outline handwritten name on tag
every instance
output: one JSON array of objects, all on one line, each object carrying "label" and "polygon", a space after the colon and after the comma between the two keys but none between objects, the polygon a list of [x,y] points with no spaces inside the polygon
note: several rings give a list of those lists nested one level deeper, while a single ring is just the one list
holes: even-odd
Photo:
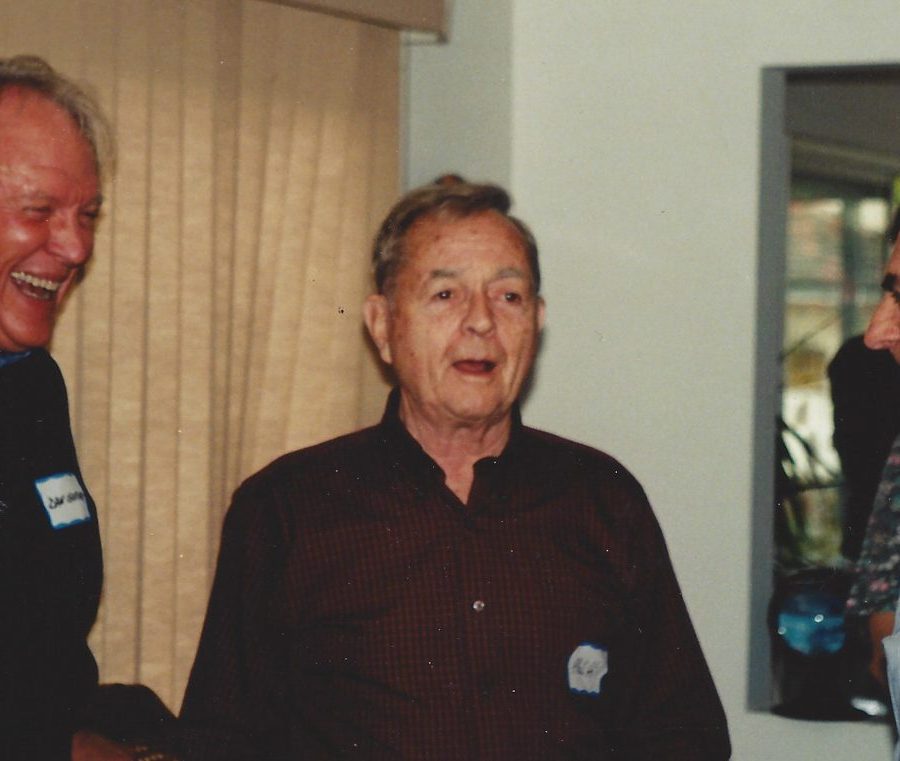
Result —
[{"label": "handwritten name on tag", "polygon": [[60,473],[36,480],[35,487],[53,528],[57,530],[90,520],[91,516],[85,491],[77,477],[71,473]]},{"label": "handwritten name on tag", "polygon": [[570,690],[577,693],[599,695],[601,690],[601,681],[608,671],[608,653],[605,648],[588,643],[583,643],[577,647],[570,657],[568,663],[568,681]]}]

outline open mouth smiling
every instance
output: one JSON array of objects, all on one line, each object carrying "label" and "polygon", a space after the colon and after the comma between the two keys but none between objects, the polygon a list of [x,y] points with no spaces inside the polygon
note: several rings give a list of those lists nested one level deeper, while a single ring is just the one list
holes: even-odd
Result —
[{"label": "open mouth smiling", "polygon": [[37,299],[47,301],[52,300],[62,284],[63,281],[56,281],[45,278],[38,277],[24,272],[13,272],[10,276],[16,283],[20,291],[29,296]]}]

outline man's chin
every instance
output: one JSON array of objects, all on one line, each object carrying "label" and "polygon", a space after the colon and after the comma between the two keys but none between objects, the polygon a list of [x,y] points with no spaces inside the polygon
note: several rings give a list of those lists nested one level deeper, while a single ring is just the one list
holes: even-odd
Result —
[{"label": "man's chin", "polygon": [[9,352],[21,352],[44,347],[48,345],[52,337],[52,329],[32,329],[26,330],[16,330],[4,331],[0,330],[0,351]]},{"label": "man's chin", "polygon": [[454,401],[447,406],[454,418],[463,423],[474,425],[490,425],[504,420],[510,414],[510,406],[497,399],[463,399]]}]

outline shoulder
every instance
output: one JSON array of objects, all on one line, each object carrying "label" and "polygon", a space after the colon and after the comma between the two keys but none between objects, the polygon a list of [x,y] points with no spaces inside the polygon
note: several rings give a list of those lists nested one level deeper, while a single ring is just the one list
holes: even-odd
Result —
[{"label": "shoulder", "polygon": [[48,385],[63,385],[63,378],[62,373],[57,363],[45,349],[39,348],[31,351],[29,355],[5,367],[2,375],[9,380],[41,386]]},{"label": "shoulder", "polygon": [[258,488],[280,483],[303,474],[318,473],[342,473],[345,469],[364,467],[366,455],[377,449],[380,439],[377,427],[370,427],[285,454],[277,458],[245,481],[242,488]]},{"label": "shoulder", "polygon": [[613,456],[595,448],[535,429],[526,429],[525,434],[529,461],[524,473],[534,473],[541,483],[542,497],[557,507],[549,532],[560,546],[567,546],[575,556],[585,552],[592,562],[601,562],[630,594],[637,594],[659,574],[670,574],[667,548],[662,531],[644,489],[632,472]]},{"label": "shoulder", "polygon": [[656,518],[642,485],[629,469],[613,456],[601,450],[542,431],[526,428],[523,432],[523,456],[522,474],[539,486],[534,487],[544,496],[566,505],[565,520],[607,532],[625,542],[633,541],[636,536],[643,535],[648,540],[660,532]]},{"label": "shoulder", "polygon": [[48,372],[55,374],[62,377],[61,371],[57,363],[47,350],[42,348],[37,348],[29,355],[28,360],[34,362],[37,367],[43,368]]},{"label": "shoulder", "polygon": [[859,362],[867,360],[869,355],[874,353],[869,351],[865,346],[862,335],[856,335],[846,340],[839,348],[831,360],[828,365],[828,372],[830,376],[841,376],[844,371],[851,370],[857,366]]},{"label": "shoulder", "polygon": [[350,487],[366,483],[377,469],[375,460],[381,448],[381,438],[377,427],[371,427],[282,455],[245,480],[235,492],[231,511],[252,509],[251,505],[265,505],[267,510],[276,509],[294,511],[299,504],[325,500]]},{"label": "shoulder", "polygon": [[842,344],[828,365],[827,371],[829,378],[833,384],[897,383],[900,375],[896,364],[888,351],[869,349],[865,344],[863,335],[857,335],[850,338]]},{"label": "shoulder", "polygon": [[614,456],[593,447],[533,428],[525,427],[522,432],[523,442],[523,457],[532,462],[535,466],[542,464],[541,470],[552,471],[567,479],[585,480],[594,485],[629,493],[644,500],[644,492],[636,477]]},{"label": "shoulder", "polygon": [[53,358],[44,349],[36,349],[24,358],[0,369],[0,400],[3,404],[4,413],[17,417],[30,415],[32,410],[38,410],[38,420],[56,420],[61,417],[68,418],[68,403],[66,387],[61,370]]}]

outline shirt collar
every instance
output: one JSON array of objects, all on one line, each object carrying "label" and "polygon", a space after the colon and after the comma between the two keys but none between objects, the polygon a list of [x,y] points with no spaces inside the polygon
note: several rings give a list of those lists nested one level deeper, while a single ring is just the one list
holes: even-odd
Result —
[{"label": "shirt collar", "polygon": [[412,478],[416,486],[424,486],[436,479],[443,483],[443,471],[406,429],[399,416],[400,389],[396,386],[389,394],[380,426],[380,430],[386,453],[392,468],[402,466]]},{"label": "shirt collar", "polygon": [[30,349],[22,352],[14,352],[0,351],[0,368],[13,364],[29,356],[33,352]]},{"label": "shirt collar", "polygon": [[[441,468],[427,453],[408,431],[399,417],[400,389],[396,386],[389,394],[384,414],[380,424],[381,435],[391,467],[402,466],[418,489],[433,488],[435,484],[444,485],[444,474]],[[475,482],[472,493],[480,492],[483,484],[489,491],[495,493],[505,490],[514,474],[514,468],[522,464],[524,451],[524,432],[519,405],[515,404],[511,411],[511,424],[509,440],[500,456],[483,458],[475,464]]]},{"label": "shirt collar", "polygon": [[[424,453],[424,451],[415,439],[409,433],[399,416],[400,396],[400,387],[394,387],[389,394],[380,426],[391,439],[406,439],[413,443],[418,450]],[[507,459],[508,452],[516,447],[521,438],[523,427],[519,405],[515,403],[511,410],[511,425],[509,439],[502,453],[497,458],[485,458],[486,460]]]}]

